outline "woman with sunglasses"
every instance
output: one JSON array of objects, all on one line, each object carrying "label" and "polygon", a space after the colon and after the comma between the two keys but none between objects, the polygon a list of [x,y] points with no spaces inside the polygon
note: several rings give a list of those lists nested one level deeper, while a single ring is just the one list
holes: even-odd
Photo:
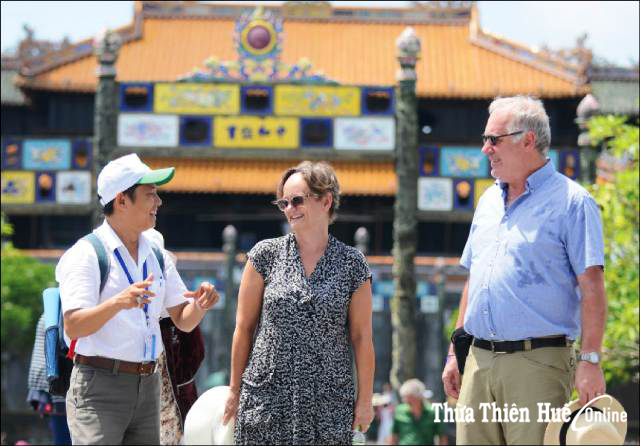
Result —
[{"label": "woman with sunglasses", "polygon": [[[339,204],[339,185],[333,168],[326,163],[306,161],[284,172],[278,187],[275,205],[284,213],[292,232],[282,237],[260,241],[250,252],[240,286],[231,362],[230,393],[225,406],[224,425],[235,415],[235,444],[352,444],[352,430],[366,431],[374,416],[372,405],[374,354],[372,338],[371,274],[364,256],[354,248],[344,244],[329,234],[329,225],[334,221]],[[351,348],[354,352],[357,378],[357,393],[353,382]]]}]

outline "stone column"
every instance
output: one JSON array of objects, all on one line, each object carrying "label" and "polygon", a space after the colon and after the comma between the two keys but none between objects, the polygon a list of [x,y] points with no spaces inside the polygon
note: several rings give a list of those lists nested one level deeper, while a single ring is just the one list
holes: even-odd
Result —
[{"label": "stone column", "polygon": [[[116,82],[116,70],[115,65],[121,43],[121,39],[119,35],[109,30],[104,30],[94,40],[94,50],[98,63],[96,72],[98,79],[94,108],[94,170],[96,177],[105,165],[110,161],[112,152],[117,145],[117,114],[118,92]],[[101,207],[97,199],[97,193],[93,193],[97,204],[92,215],[92,223],[94,227],[100,224],[101,216]]]},{"label": "stone column", "polygon": [[227,225],[223,231],[223,249],[226,257],[225,274],[225,302],[222,310],[223,316],[223,336],[224,348],[219,349],[221,353],[218,359],[217,369],[226,371],[226,377],[230,377],[231,347],[232,340],[235,327],[235,320],[237,304],[236,287],[234,280],[234,276],[235,260],[237,252],[237,231],[233,225]]},{"label": "stone column", "polygon": [[412,27],[407,27],[396,41],[398,60],[401,66],[397,73],[398,85],[396,89],[396,166],[397,188],[394,209],[393,240],[393,267],[394,295],[391,302],[392,340],[392,363],[390,381],[395,390],[406,380],[416,376],[416,330],[415,325],[416,285],[414,261],[417,241],[417,180],[418,176],[417,123],[416,73],[415,68],[421,48],[420,41]]},{"label": "stone column", "polygon": [[591,184],[595,182],[596,176],[596,160],[598,154],[596,148],[592,145],[587,126],[587,122],[590,118],[599,113],[600,106],[594,95],[588,94],[581,100],[577,108],[577,118],[574,120],[581,130],[577,141],[580,151],[580,181],[585,184]]},{"label": "stone column", "polygon": [[354,236],[354,240],[356,244],[356,248],[366,256],[368,252],[368,245],[370,237],[368,231],[365,227],[359,227],[356,231]]}]

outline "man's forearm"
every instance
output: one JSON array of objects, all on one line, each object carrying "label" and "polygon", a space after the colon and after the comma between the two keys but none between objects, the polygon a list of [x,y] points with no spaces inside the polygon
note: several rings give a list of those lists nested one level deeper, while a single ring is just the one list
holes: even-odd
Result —
[{"label": "man's forearm", "polygon": [[200,308],[195,301],[184,305],[179,314],[177,320],[173,321],[177,328],[185,332],[191,332],[200,322],[204,316],[207,310]]},{"label": "man's forearm", "polygon": [[581,294],[581,318],[582,322],[581,345],[581,350],[585,352],[600,352],[602,347],[607,310],[607,302],[604,284],[604,273],[602,267],[598,266],[593,266],[586,269],[584,273],[578,276],[578,282]]},{"label": "man's forearm", "polygon": [[78,309],[67,311],[64,315],[64,331],[71,339],[75,339],[91,335],[100,329],[112,318],[120,311],[114,299],[108,299],[95,307],[82,309]]},{"label": "man's forearm", "polygon": [[597,352],[601,351],[604,333],[607,310],[607,301],[603,285],[600,290],[596,287],[587,292],[583,291],[581,307],[582,319],[581,350],[585,352],[589,352],[593,351]]}]

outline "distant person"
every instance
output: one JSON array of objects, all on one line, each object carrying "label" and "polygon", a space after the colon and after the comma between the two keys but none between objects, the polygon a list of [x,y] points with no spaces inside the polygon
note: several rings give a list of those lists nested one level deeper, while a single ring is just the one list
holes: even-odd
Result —
[{"label": "distant person", "polygon": [[[469,279],[463,289],[456,328],[463,327],[473,338],[463,371],[462,382],[452,344],[442,377],[446,393],[474,413],[474,422],[456,419],[457,444],[542,444],[547,421],[539,422],[539,404],[558,409],[569,402],[574,382],[582,405],[605,392],[604,376],[599,363],[607,310],[603,275],[604,255],[602,225],[598,205],[583,187],[558,172],[547,156],[551,141],[549,118],[540,99],[524,96],[497,98],[491,103],[481,151],[489,158],[492,176],[497,180],[482,196],[475,212],[469,236],[459,263],[469,270]],[[481,404],[517,408],[519,414],[528,412],[530,422],[522,415],[507,420],[492,414],[483,423]],[[577,368],[573,342],[581,335],[581,351]]]},{"label": "distant person", "polygon": [[396,407],[393,421],[390,445],[448,445],[443,423],[435,421],[435,412],[424,399],[426,389],[423,383],[417,379],[411,379],[402,384],[399,391],[403,402]]},{"label": "distant person", "polygon": [[376,437],[378,445],[385,445],[389,441],[393,424],[393,420],[395,411],[395,405],[394,405],[391,397],[391,393],[384,393],[380,395],[379,394],[377,399],[374,398],[374,407],[376,410],[377,417],[379,421],[378,430]]},{"label": "distant person", "polygon": [[[333,169],[328,163],[306,161],[284,172],[277,189],[276,205],[286,216],[292,232],[282,237],[260,241],[249,253],[239,291],[235,333],[233,338],[230,386],[224,417],[225,424],[235,415],[235,444],[351,444],[354,428],[365,433],[373,419],[372,396],[375,363],[372,336],[372,314],[371,273],[362,253],[330,236],[328,228],[335,218],[339,202],[339,184]],[[352,371],[351,346],[354,352],[358,386],[356,394]]]},{"label": "distant person", "polygon": [[165,184],[173,178],[174,168],[151,171],[134,153],[109,162],[98,176],[97,189],[105,216],[105,222],[93,232],[104,245],[110,258],[110,268],[104,291],[99,292],[100,274],[95,250],[88,241],[80,240],[63,255],[56,268],[56,278],[59,283],[66,336],[77,340],[72,374],[66,400],[69,427],[73,444],[160,444],[159,423],[160,374],[156,373],[158,357],[163,351],[159,322],[161,311],[165,308],[177,327],[186,332],[193,330],[219,298],[213,286],[204,281],[195,292],[188,292],[169,255],[162,254],[164,270],[154,253],[152,242],[143,232],[155,226],[157,210],[162,203],[157,193],[157,185]]},{"label": "distant person", "polygon": [[53,437],[53,445],[67,445],[71,444],[71,439],[67,423],[65,405],[65,398],[62,396],[52,395],[49,393],[44,346],[45,342],[45,318],[43,313],[37,322],[28,378],[28,393],[27,400],[34,409],[42,416],[48,417],[48,425]]}]

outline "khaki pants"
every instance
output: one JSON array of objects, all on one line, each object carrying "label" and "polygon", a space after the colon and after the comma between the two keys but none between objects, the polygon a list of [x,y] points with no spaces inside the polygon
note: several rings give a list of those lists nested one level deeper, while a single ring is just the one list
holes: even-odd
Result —
[{"label": "khaki pants", "polygon": [[73,368],[70,380],[70,386],[66,397],[67,419],[73,445],[88,445],[107,444],[111,445],[124,444],[143,444],[156,445],[160,443],[159,430],[159,405],[160,387],[159,372],[146,376],[120,373],[114,374],[110,371],[76,363]]},{"label": "khaki pants", "polygon": [[[480,444],[493,445],[542,444],[547,422],[537,422],[539,415],[538,403],[550,403],[550,408],[558,408],[569,402],[575,373],[575,353],[572,347],[546,347],[528,351],[505,354],[492,352],[472,346],[466,362],[458,404],[472,409],[475,421],[471,422],[457,418],[456,429],[456,443],[460,445],[471,444]],[[514,407],[518,409],[517,414],[513,412],[505,417],[505,406],[510,410]],[[528,413],[529,423],[525,418]]]}]

